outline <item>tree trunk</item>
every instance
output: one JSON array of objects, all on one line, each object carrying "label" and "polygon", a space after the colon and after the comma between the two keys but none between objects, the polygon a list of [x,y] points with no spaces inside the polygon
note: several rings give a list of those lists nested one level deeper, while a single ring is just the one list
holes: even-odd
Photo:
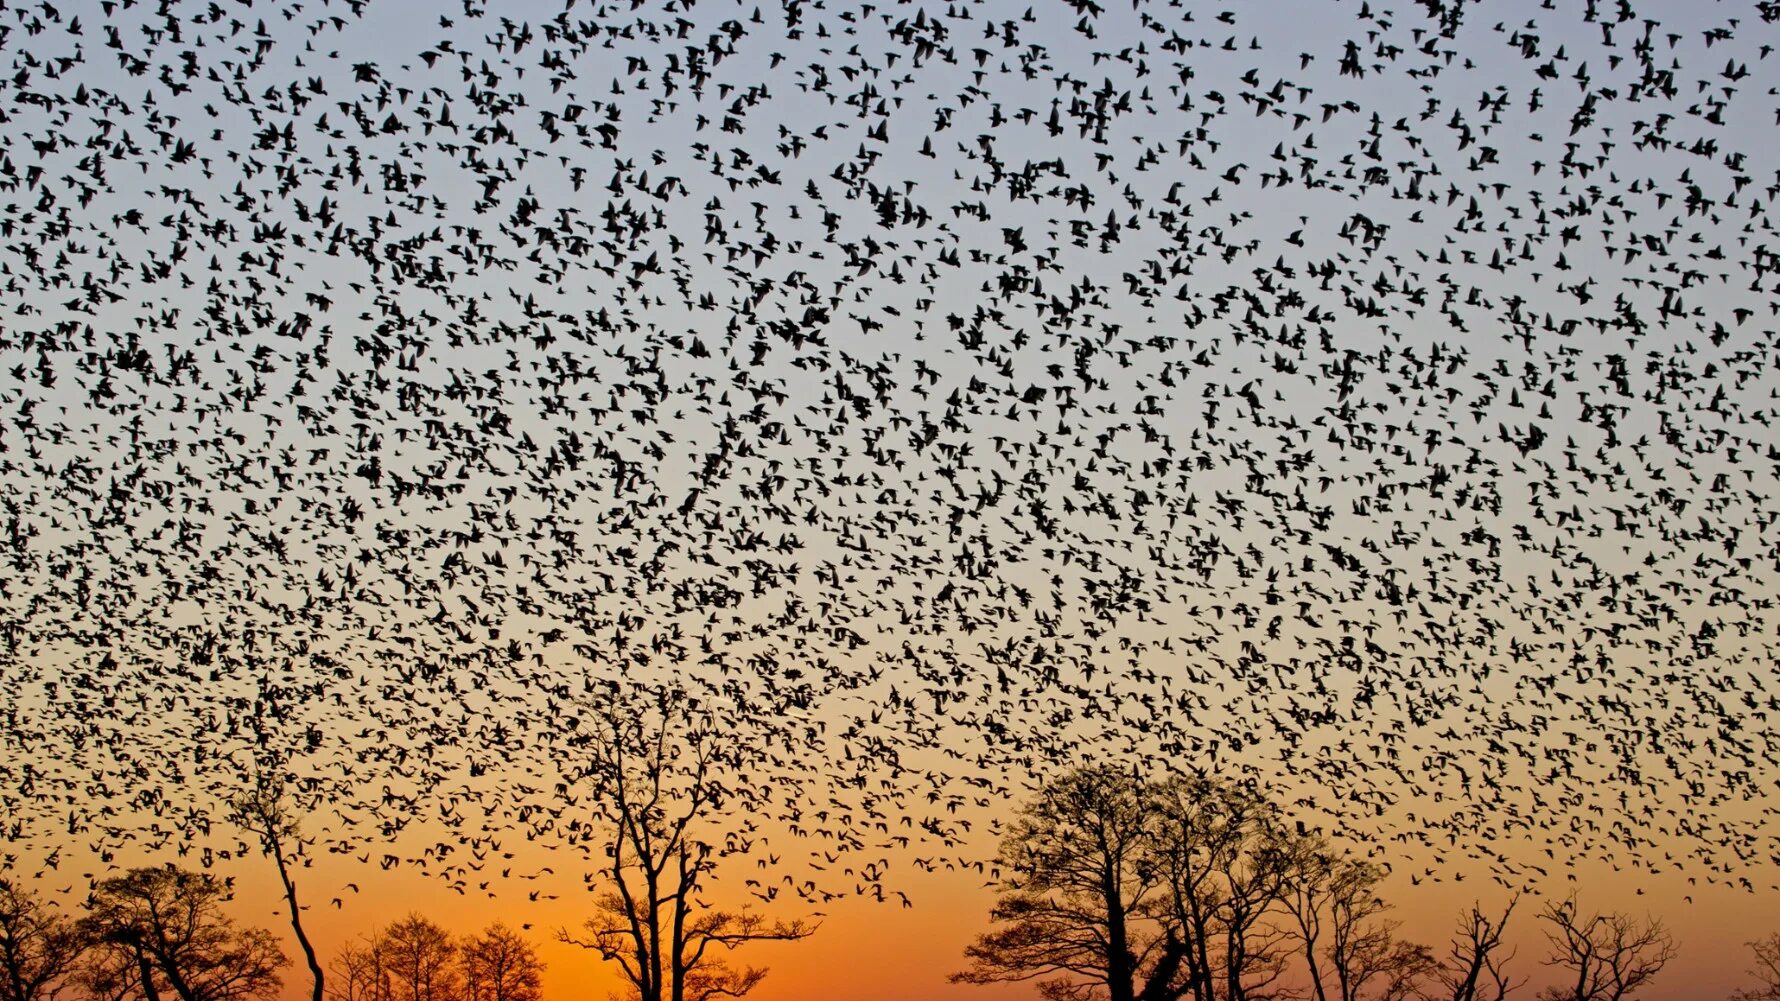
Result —
[{"label": "tree trunk", "polygon": [[1102,870],[1102,891],[1106,908],[1108,930],[1107,983],[1110,1001],[1134,1001],[1133,974],[1126,924],[1126,913],[1117,874],[1109,862]]},{"label": "tree trunk", "polygon": [[146,1001],[160,1001],[159,992],[153,982],[153,969],[146,955],[139,950],[136,954],[139,975]]},{"label": "tree trunk", "polygon": [[297,892],[288,870],[276,832],[269,829],[268,844],[272,851],[288,907],[291,926],[312,977],[311,1001],[324,1001],[324,972],[315,950],[302,925]]}]

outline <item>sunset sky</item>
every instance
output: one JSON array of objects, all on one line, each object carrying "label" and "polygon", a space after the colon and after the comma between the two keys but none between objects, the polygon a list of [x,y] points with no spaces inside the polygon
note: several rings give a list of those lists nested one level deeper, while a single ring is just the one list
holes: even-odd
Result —
[{"label": "sunset sky", "polygon": [[597,889],[583,761],[590,692],[611,679],[667,681],[722,709],[743,789],[706,835],[734,846],[708,896],[722,906],[749,902],[747,879],[794,886],[766,909],[823,921],[813,939],[737,955],[774,970],[755,998],[1035,997],[1031,989],[947,986],[986,919],[1000,825],[1044,777],[1087,761],[1255,778],[1292,818],[1392,867],[1385,891],[1406,936],[1442,949],[1459,909],[1518,893],[1515,972],[1545,983],[1537,909],[1575,889],[1586,908],[1660,916],[1683,947],[1647,998],[1719,997],[1744,984],[1748,940],[1780,929],[1777,316],[1775,7],[1747,2],[891,3],[189,2],[25,5],[0,13],[0,536],[0,801],[6,873],[72,910],[105,867],[175,861],[236,879],[235,916],[285,932],[269,862],[239,845],[221,810],[255,757],[279,759],[307,808],[301,890],[325,951],[415,909],[465,933],[499,917],[541,943],[550,998],[604,997],[617,982],[588,955],[551,941]]}]

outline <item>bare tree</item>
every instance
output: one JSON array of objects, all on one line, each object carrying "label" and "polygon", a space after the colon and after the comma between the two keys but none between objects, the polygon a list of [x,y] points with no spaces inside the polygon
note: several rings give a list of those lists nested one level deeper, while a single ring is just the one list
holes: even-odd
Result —
[{"label": "bare tree", "polygon": [[581,778],[589,784],[602,822],[585,826],[586,836],[601,841],[601,874],[611,889],[597,897],[595,914],[584,922],[580,935],[561,930],[561,940],[596,951],[606,961],[617,963],[641,1001],[702,1001],[719,996],[741,997],[758,985],[766,970],[730,968],[723,955],[754,941],[801,941],[816,930],[802,921],[770,921],[753,912],[712,909],[697,896],[716,868],[719,850],[700,833],[723,815],[732,798],[751,795],[748,785],[734,778],[747,769],[737,740],[720,729],[720,713],[673,685],[611,684],[591,691],[585,728],[576,737],[587,756]]},{"label": "bare tree", "polygon": [[952,982],[980,984],[1037,980],[1041,995],[1054,1001],[1086,1001],[1104,996],[1112,1001],[1168,998],[1185,952],[1184,944],[1154,921],[1165,875],[1152,862],[1153,817],[1141,782],[1112,766],[1081,767],[1046,783],[1022,809],[1003,839],[998,859],[1004,880],[990,918],[1003,926],[982,936],[965,951],[972,968],[951,977]]},{"label": "bare tree", "polygon": [[1276,985],[1286,972],[1290,934],[1271,920],[1284,892],[1287,862],[1270,805],[1256,796],[1244,804],[1255,812],[1242,814],[1240,819],[1252,831],[1246,849],[1214,857],[1213,865],[1223,880],[1226,896],[1220,908],[1223,944],[1224,998],[1228,1001],[1259,1001],[1276,996]]},{"label": "bare tree", "polygon": [[1748,943],[1755,956],[1756,966],[1750,973],[1759,980],[1757,986],[1739,990],[1733,996],[1732,1001],[1780,1001],[1780,933],[1771,933],[1765,938]]},{"label": "bare tree", "polygon": [[1182,942],[1184,974],[1174,996],[1191,996],[1197,1001],[1257,999],[1267,996],[1286,969],[1286,937],[1273,920],[1279,916],[1291,860],[1274,805],[1256,787],[1206,775],[1181,775],[1151,784],[1148,795],[1154,800],[1155,835],[1150,844],[1152,866],[1160,875],[1165,892],[1159,910],[1166,914],[1169,929]]},{"label": "bare tree", "polygon": [[1444,1001],[1504,1001],[1514,991],[1525,985],[1525,980],[1514,982],[1506,972],[1506,964],[1513,958],[1514,950],[1503,953],[1502,944],[1506,925],[1519,898],[1510,899],[1499,918],[1492,918],[1482,912],[1480,903],[1476,903],[1461,917],[1458,930],[1449,947],[1447,959],[1432,975],[1441,988],[1437,996]]},{"label": "bare tree", "polygon": [[288,964],[273,935],[265,929],[239,929],[219,910],[226,888],[208,875],[169,868],[139,868],[97,884],[79,926],[97,948],[89,974],[89,987],[102,998],[140,997],[144,1001],[159,1001],[165,991],[184,1001],[237,1001],[274,996],[281,985],[277,970]]},{"label": "bare tree", "polygon": [[1632,996],[1650,982],[1676,953],[1675,941],[1660,921],[1650,917],[1640,922],[1621,913],[1580,916],[1574,894],[1563,901],[1549,904],[1541,916],[1550,926],[1547,934],[1553,950],[1547,964],[1566,972],[1568,983],[1547,988],[1539,996],[1546,1001],[1621,1001]]},{"label": "bare tree", "polygon": [[541,975],[545,967],[530,942],[502,923],[496,921],[479,934],[461,943],[459,949],[464,1001],[542,1001]]},{"label": "bare tree", "polygon": [[387,927],[374,941],[377,962],[387,986],[387,1001],[462,1001],[462,984],[457,963],[457,947],[446,930],[418,913],[413,913]]},{"label": "bare tree", "polygon": [[1293,837],[1284,845],[1287,883],[1282,902],[1296,925],[1297,936],[1309,976],[1314,1001],[1327,1001],[1328,995],[1322,959],[1324,925],[1336,859],[1326,840],[1319,835]]},{"label": "bare tree", "polygon": [[391,985],[379,942],[373,939],[358,945],[349,943],[342,947],[330,966],[327,994],[330,1001],[390,1001]]},{"label": "bare tree", "polygon": [[1428,948],[1396,938],[1398,923],[1379,918],[1389,907],[1376,892],[1385,872],[1371,863],[1342,856],[1320,835],[1287,836],[1283,848],[1287,873],[1283,901],[1296,926],[1296,935],[1310,973],[1313,995],[1320,1001],[1333,997],[1339,1001],[1394,1001],[1416,994],[1421,981],[1432,974],[1436,965]]},{"label": "bare tree", "polygon": [[311,1001],[324,1001],[324,972],[314,947],[304,929],[296,884],[291,873],[291,863],[302,854],[303,844],[299,828],[299,817],[288,796],[280,762],[256,757],[250,775],[250,786],[229,803],[231,820],[258,839],[263,852],[274,861],[288,912],[290,924],[312,979]]},{"label": "bare tree", "polygon": [[54,1001],[74,972],[85,949],[85,943],[74,924],[48,908],[33,895],[0,877],[0,1001]]}]

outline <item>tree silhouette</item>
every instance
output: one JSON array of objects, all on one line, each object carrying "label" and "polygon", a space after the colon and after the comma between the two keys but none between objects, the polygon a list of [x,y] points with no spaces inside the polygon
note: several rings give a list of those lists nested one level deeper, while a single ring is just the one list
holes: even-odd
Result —
[{"label": "tree silhouette", "polygon": [[327,995],[330,1001],[390,1001],[390,984],[382,953],[376,940],[368,939],[359,944],[349,943],[341,947],[329,967],[330,976],[327,982]]},{"label": "tree silhouette", "polygon": [[256,757],[250,775],[250,786],[229,803],[231,820],[258,839],[263,852],[274,862],[287,908],[291,927],[312,978],[311,1001],[324,1001],[324,973],[315,949],[304,928],[297,889],[290,867],[293,858],[301,855],[303,844],[299,827],[299,817],[288,796],[280,761]]},{"label": "tree silhouette", "polygon": [[242,1001],[273,996],[281,985],[277,970],[288,964],[273,935],[263,928],[240,929],[218,909],[225,896],[225,887],[210,876],[170,867],[133,869],[123,875],[98,882],[79,926],[94,944],[95,954],[87,977],[89,989],[101,998],[140,998],[144,1001],[159,1001],[169,991],[181,1001]]},{"label": "tree silhouette", "polygon": [[1239,1000],[1262,995],[1285,971],[1285,938],[1271,922],[1271,914],[1284,899],[1292,860],[1277,809],[1257,788],[1211,775],[1178,775],[1152,784],[1148,794],[1154,800],[1156,832],[1150,846],[1156,868],[1163,876],[1168,923],[1186,947],[1184,991],[1198,1001],[1224,997]]},{"label": "tree silhouette", "polygon": [[1004,876],[990,918],[1002,926],[982,936],[965,951],[973,966],[950,977],[953,982],[979,984],[1039,980],[1040,993],[1054,1001],[1086,1001],[1104,996],[1111,1001],[1148,1001],[1179,996],[1173,985],[1188,950],[1171,926],[1157,921],[1167,873],[1155,864],[1153,807],[1141,782],[1112,766],[1089,766],[1070,771],[1042,786],[1022,809],[1003,838],[997,861]]},{"label": "tree silhouette", "polygon": [[1754,954],[1756,965],[1750,973],[1758,979],[1758,986],[1741,989],[1733,995],[1733,1001],[1780,1001],[1780,932],[1768,934],[1765,938],[1748,943]]},{"label": "tree silhouette", "polygon": [[424,916],[414,913],[388,926],[375,940],[373,947],[387,992],[387,1001],[462,1001],[462,980],[457,962],[457,945],[447,931]]},{"label": "tree silhouette", "polygon": [[707,830],[735,802],[746,806],[765,794],[743,778],[758,764],[720,724],[721,716],[713,707],[672,684],[610,683],[589,690],[588,714],[574,744],[586,755],[579,779],[590,786],[599,822],[583,827],[583,838],[599,843],[600,873],[607,885],[578,935],[562,929],[560,939],[597,952],[605,960],[617,964],[641,1001],[700,1001],[717,996],[742,997],[760,983],[765,969],[729,967],[722,955],[756,941],[797,941],[815,931],[803,921],[769,921],[757,913],[712,908],[698,896],[727,850],[707,838]]},{"label": "tree silhouette", "polygon": [[1285,909],[1292,915],[1316,1000],[1360,1001],[1369,997],[1378,1001],[1398,1001],[1416,994],[1421,980],[1432,975],[1437,965],[1427,947],[1396,939],[1397,922],[1378,919],[1388,906],[1376,891],[1385,874],[1379,866],[1339,854],[1321,835],[1291,837],[1286,844],[1287,861],[1286,892],[1282,895]]},{"label": "tree silhouette", "polygon": [[85,942],[74,924],[52,911],[33,895],[0,877],[0,1001],[54,1001],[75,971],[85,948]]},{"label": "tree silhouette", "polygon": [[1513,958],[1514,950],[1503,953],[1502,944],[1506,925],[1518,901],[1516,897],[1510,899],[1499,918],[1492,918],[1482,912],[1480,904],[1475,903],[1460,919],[1458,930],[1449,947],[1447,958],[1433,974],[1442,989],[1439,997],[1448,1001],[1502,1001],[1526,982],[1514,982],[1505,971],[1506,963]]},{"label": "tree silhouette", "polygon": [[542,1001],[541,975],[545,967],[530,942],[501,922],[495,922],[478,934],[459,944],[459,956],[463,988],[462,1001]]},{"label": "tree silhouette", "polygon": [[1547,933],[1553,950],[1547,962],[1568,974],[1568,983],[1549,987],[1539,995],[1545,1001],[1619,1001],[1633,996],[1650,982],[1676,953],[1674,941],[1659,919],[1649,918],[1639,921],[1619,912],[1581,917],[1574,894],[1563,901],[1550,903],[1541,916],[1550,926]]}]

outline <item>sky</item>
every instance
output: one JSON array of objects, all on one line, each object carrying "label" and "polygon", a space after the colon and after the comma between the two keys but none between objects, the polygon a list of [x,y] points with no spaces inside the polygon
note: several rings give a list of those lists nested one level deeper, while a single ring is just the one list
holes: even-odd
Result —
[{"label": "sky", "polygon": [[[574,777],[585,694],[609,678],[668,679],[726,707],[764,799],[744,805],[776,872],[820,883],[821,934],[773,953],[765,997],[818,997],[856,971],[881,997],[932,996],[987,916],[980,862],[1031,785],[1083,761],[1215,770],[1264,780],[1290,815],[1394,864],[1390,896],[1415,934],[1434,943],[1471,899],[1567,893],[1668,920],[1685,948],[1653,999],[1738,984],[1746,939],[1775,927],[1776,445],[1773,10],[1759,3],[730,3],[39,3],[3,13],[0,141],[0,522],[6,527],[0,749],[6,866],[71,901],[103,866],[179,852],[239,879],[241,914],[267,913],[265,879],[219,812],[254,757],[277,756],[305,791],[321,937],[335,945],[422,901],[471,925],[493,913],[549,936],[582,893]],[[916,906],[876,905],[820,864],[835,853],[884,866]],[[519,854],[488,898],[464,860],[501,842]],[[552,996],[576,996],[593,967],[553,946]],[[1529,919],[1520,962],[1534,973],[1540,941]]]}]

